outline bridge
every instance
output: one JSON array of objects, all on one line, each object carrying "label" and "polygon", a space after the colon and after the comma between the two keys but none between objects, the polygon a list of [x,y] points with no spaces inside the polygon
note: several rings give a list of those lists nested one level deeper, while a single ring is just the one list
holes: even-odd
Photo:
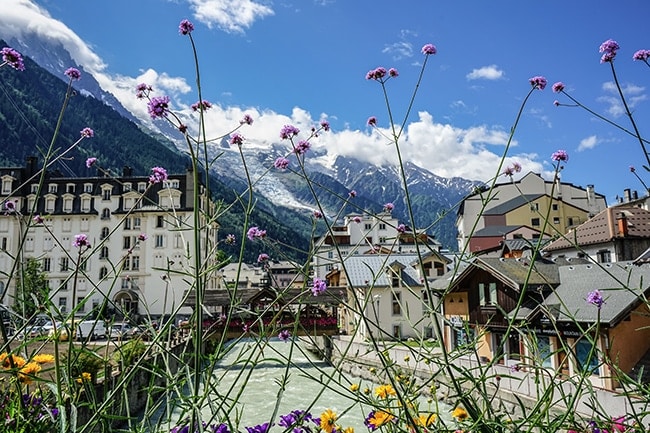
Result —
[{"label": "bridge", "polygon": [[[209,338],[222,338],[224,333],[226,339],[237,338],[249,334],[261,334],[276,336],[282,330],[288,330],[293,336],[330,336],[339,334],[338,313],[338,306],[346,301],[347,297],[345,290],[328,290],[315,297],[308,288],[292,288],[277,289],[270,287],[259,288],[213,289],[205,291],[203,302],[204,311],[209,313],[204,317],[203,326],[208,332]],[[185,306],[195,308],[195,295],[193,289],[186,298]]]}]

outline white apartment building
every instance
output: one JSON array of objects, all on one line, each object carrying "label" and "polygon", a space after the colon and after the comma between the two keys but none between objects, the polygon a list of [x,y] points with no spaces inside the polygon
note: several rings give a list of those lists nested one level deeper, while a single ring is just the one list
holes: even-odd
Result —
[{"label": "white apartment building", "polygon": [[[36,158],[28,158],[26,167],[0,168],[1,196],[4,212],[0,217],[0,289],[3,304],[13,305],[17,275],[14,262],[33,258],[39,261],[48,281],[53,311],[68,313],[74,310],[79,316],[105,304],[108,309],[135,320],[148,316],[155,318],[171,314],[190,314],[192,309],[180,305],[192,279],[182,273],[192,271],[195,240],[193,199],[194,185],[192,171],[170,176],[163,183],[151,184],[148,176],[133,176],[131,168],[125,167],[121,177],[108,177],[100,173],[91,177],[66,177],[56,173],[48,173],[40,186]],[[207,246],[216,245],[217,224],[202,229],[201,236]],[[76,234],[85,234],[90,245],[88,249],[73,247]],[[202,208],[207,205],[203,187],[199,185]],[[214,286],[217,280],[208,280],[206,286]],[[36,214],[43,220],[34,223]]]}]

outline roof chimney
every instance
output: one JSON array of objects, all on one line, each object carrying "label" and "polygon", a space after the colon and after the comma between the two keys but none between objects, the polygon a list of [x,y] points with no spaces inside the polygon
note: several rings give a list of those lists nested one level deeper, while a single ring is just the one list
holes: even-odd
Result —
[{"label": "roof chimney", "polygon": [[631,190],[628,188],[626,189],[624,189],[624,201],[625,203],[630,202],[630,194]]},{"label": "roof chimney", "polygon": [[628,224],[626,215],[622,212],[618,214],[617,214],[618,236],[621,237],[627,237],[628,235]]}]

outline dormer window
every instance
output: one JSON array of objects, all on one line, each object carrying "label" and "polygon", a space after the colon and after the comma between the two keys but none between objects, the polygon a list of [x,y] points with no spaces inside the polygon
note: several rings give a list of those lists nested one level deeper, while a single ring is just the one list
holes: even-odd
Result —
[{"label": "dormer window", "polygon": [[85,183],[87,184],[84,184],[84,192],[88,193],[92,193],[93,189],[93,184],[89,183]]},{"label": "dormer window", "polygon": [[11,194],[12,188],[13,178],[8,176],[7,176],[2,179],[2,194],[5,195]]},{"label": "dormer window", "polygon": [[128,192],[132,190],[132,184],[128,182],[123,184],[123,192]]},{"label": "dormer window", "polygon": [[58,185],[56,184],[52,184],[48,185],[48,192],[51,193],[57,193],[58,187]]}]

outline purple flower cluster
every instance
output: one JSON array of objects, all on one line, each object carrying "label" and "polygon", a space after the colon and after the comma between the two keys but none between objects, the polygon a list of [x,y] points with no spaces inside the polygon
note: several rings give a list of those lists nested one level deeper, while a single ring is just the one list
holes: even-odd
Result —
[{"label": "purple flower cluster", "polygon": [[198,111],[200,110],[205,111],[212,107],[212,105],[209,101],[205,100],[202,100],[191,105],[192,110],[194,111]]},{"label": "purple flower cluster", "polygon": [[280,138],[283,139],[289,139],[295,136],[300,132],[299,129],[294,126],[290,125],[284,125],[280,132]]},{"label": "purple flower cluster", "polygon": [[545,77],[541,76],[536,76],[529,79],[530,84],[535,88],[536,88],[540,90],[544,90],[547,84],[547,81]]},{"label": "purple flower cluster", "polygon": [[327,283],[319,278],[314,278],[312,286],[311,291],[314,296],[317,296],[323,293],[327,290]]},{"label": "purple flower cluster", "polygon": [[314,210],[312,214],[315,219],[322,219],[323,217],[323,216],[322,212],[318,210]]},{"label": "purple flower cluster", "polygon": [[258,263],[262,263],[266,262],[270,259],[269,255],[265,253],[262,253],[258,255],[257,261]]},{"label": "purple flower cluster", "polygon": [[633,60],[640,60],[642,61],[647,62],[648,58],[650,58],[650,50],[637,50],[633,55]]},{"label": "purple flower cluster", "polygon": [[147,84],[143,83],[141,83],[136,86],[136,96],[138,99],[142,99],[147,96],[153,90],[151,86]]},{"label": "purple flower cluster", "polygon": [[617,51],[620,47],[617,42],[611,39],[609,39],[602,43],[598,51],[603,54],[601,58],[601,63],[612,62],[616,55]]},{"label": "purple flower cluster", "polygon": [[569,158],[568,153],[564,150],[558,150],[551,155],[551,159],[558,162],[567,162]]},{"label": "purple flower cluster", "polygon": [[230,144],[235,145],[241,146],[243,143],[244,138],[243,137],[241,134],[237,133],[233,133],[229,141]]},{"label": "purple flower cluster", "polygon": [[406,231],[406,226],[403,224],[399,224],[396,228],[397,232],[401,234],[405,233]]},{"label": "purple flower cluster", "polygon": [[558,93],[562,92],[564,90],[565,86],[563,82],[556,82],[552,87],[553,92]]},{"label": "purple flower cluster", "polygon": [[362,219],[360,216],[355,216],[351,219],[356,223],[361,223]]},{"label": "purple flower cluster", "polygon": [[88,157],[86,161],[86,166],[87,168],[91,168],[97,161],[98,159],[95,157]]},{"label": "purple flower cluster", "polygon": [[282,341],[286,342],[290,340],[291,336],[291,334],[287,329],[280,331],[279,335],[278,333],[278,338]]},{"label": "purple flower cluster", "polygon": [[374,69],[369,71],[368,71],[366,75],[366,79],[369,80],[373,79],[379,81],[380,81],[386,76],[387,72],[385,68],[381,67],[378,67]]},{"label": "purple flower cluster", "polygon": [[302,410],[294,410],[285,415],[280,415],[280,418],[277,424],[285,429],[285,431],[290,431],[294,433],[312,433],[312,429],[310,425],[305,425],[305,423],[310,423],[317,427],[320,427],[320,418],[315,418],[309,413]]},{"label": "purple flower cluster", "polygon": [[182,35],[187,35],[193,31],[194,30],[194,26],[189,20],[185,19],[184,19],[180,22],[179,27],[179,33]]},{"label": "purple flower cluster", "polygon": [[368,118],[367,123],[370,126],[376,126],[377,122],[377,120],[375,116],[372,116]]},{"label": "purple flower cluster", "polygon": [[63,73],[67,76],[72,80],[76,80],[76,81],[80,80],[81,76],[81,74],[79,70],[73,67],[70,67]]},{"label": "purple flower cluster", "polygon": [[243,124],[252,125],[253,121],[253,117],[246,113],[240,122],[240,124]]},{"label": "purple flower cluster", "polygon": [[274,167],[282,170],[287,169],[290,163],[290,162],[287,158],[283,157],[279,157],[275,160],[274,165]]},{"label": "purple flower cluster", "polygon": [[24,71],[25,69],[24,62],[21,54],[17,51],[12,48],[8,47],[4,47],[0,52],[2,56],[3,62],[4,62],[13,68],[20,71]]},{"label": "purple flower cluster", "polygon": [[601,308],[604,303],[604,299],[600,291],[599,290],[595,290],[588,293],[586,301],[590,304],[595,305],[598,309],[602,309]]},{"label": "purple flower cluster", "polygon": [[79,248],[86,247],[90,248],[90,245],[88,237],[86,234],[78,234],[74,236],[74,240],[72,244],[74,247]]},{"label": "purple flower cluster", "polygon": [[515,174],[513,173],[517,173],[521,172],[522,168],[521,164],[517,163],[519,162],[514,162],[512,166],[508,166],[504,171],[504,176],[512,177]]},{"label": "purple flower cluster", "polygon": [[434,55],[437,53],[437,49],[434,45],[429,43],[424,45],[421,50],[422,54],[429,55]]},{"label": "purple flower cluster", "polygon": [[163,182],[168,179],[168,175],[166,170],[164,168],[160,167],[154,167],[151,169],[152,173],[149,177],[149,182],[153,184],[159,183]]},{"label": "purple flower cluster", "polygon": [[267,433],[269,430],[271,426],[269,423],[264,423],[262,424],[250,427],[245,427],[247,433]]},{"label": "purple flower cluster", "polygon": [[383,209],[386,212],[392,212],[394,209],[394,204],[390,202],[384,204]]},{"label": "purple flower cluster", "polygon": [[142,233],[138,236],[138,240],[141,242],[145,241],[149,238],[148,237],[146,233]]},{"label": "purple flower cluster", "polygon": [[80,132],[81,136],[85,138],[90,138],[94,137],[94,132],[92,128],[86,127],[87,128],[83,128]]},{"label": "purple flower cluster", "polygon": [[322,120],[320,121],[320,125],[322,129],[322,130],[326,131],[326,132],[330,130],[330,125],[328,121],[326,120]]},{"label": "purple flower cluster", "polygon": [[351,190],[350,192],[349,190],[348,196],[351,198],[353,198],[357,196],[357,194],[356,190]]},{"label": "purple flower cluster", "polygon": [[309,142],[306,140],[301,140],[295,145],[294,150],[297,156],[298,155],[303,155],[309,150],[311,146]]},{"label": "purple flower cluster", "polygon": [[253,226],[248,229],[247,234],[247,238],[252,241],[256,239],[261,239],[265,238],[267,233],[266,230],[262,230],[257,227],[258,226]]},{"label": "purple flower cluster", "polygon": [[148,112],[152,119],[160,118],[164,118],[167,114],[169,110],[169,105],[170,99],[168,95],[151,98],[147,105]]},{"label": "purple flower cluster", "polygon": [[[196,426],[194,431],[197,432],[223,433],[231,433],[227,425],[223,423],[219,424],[213,424],[209,426],[204,422],[202,422],[202,427]],[[190,433],[190,425],[180,425],[182,426],[177,426],[171,429],[169,433]]]}]

